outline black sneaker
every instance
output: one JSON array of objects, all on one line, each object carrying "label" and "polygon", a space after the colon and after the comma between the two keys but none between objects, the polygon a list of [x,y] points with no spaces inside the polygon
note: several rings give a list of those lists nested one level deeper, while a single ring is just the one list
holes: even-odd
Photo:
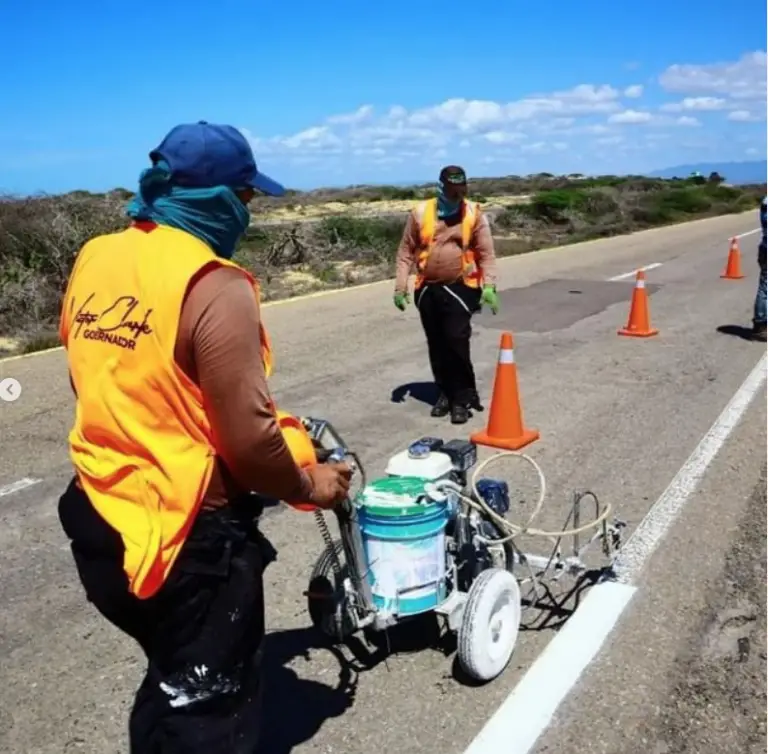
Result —
[{"label": "black sneaker", "polygon": [[463,405],[455,405],[451,407],[451,424],[464,424],[470,419],[470,412],[468,407]]},{"label": "black sneaker", "polygon": [[435,418],[441,418],[447,416],[450,412],[450,404],[448,398],[443,394],[441,394],[431,411],[431,416]]},{"label": "black sneaker", "polygon": [[766,342],[767,338],[767,326],[764,322],[759,324],[755,324],[753,328],[752,338],[757,341]]}]

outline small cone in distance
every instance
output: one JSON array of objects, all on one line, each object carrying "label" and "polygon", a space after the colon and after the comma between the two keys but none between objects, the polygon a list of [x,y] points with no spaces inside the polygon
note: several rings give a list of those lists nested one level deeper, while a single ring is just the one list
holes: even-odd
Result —
[{"label": "small cone in distance", "polygon": [[741,269],[741,258],[738,240],[739,238],[735,237],[731,239],[728,257],[726,267],[720,278],[724,279],[736,280],[744,278]]},{"label": "small cone in distance", "polygon": [[540,438],[539,430],[524,428],[519,395],[516,365],[514,358],[513,339],[511,333],[506,332],[501,334],[499,355],[490,406],[487,428],[471,435],[470,440],[475,444],[507,450],[518,450]]},{"label": "small cone in distance", "polygon": [[634,337],[649,337],[657,335],[659,330],[651,327],[647,291],[645,285],[646,279],[644,270],[638,270],[635,285],[633,289],[629,318],[626,326],[618,331],[619,335]]}]

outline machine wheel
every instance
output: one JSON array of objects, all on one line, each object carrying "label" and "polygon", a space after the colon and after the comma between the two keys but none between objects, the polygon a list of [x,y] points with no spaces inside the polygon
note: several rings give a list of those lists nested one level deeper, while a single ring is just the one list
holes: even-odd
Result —
[{"label": "machine wheel", "polygon": [[341,540],[335,540],[333,545],[335,556],[341,564],[341,573],[337,574],[334,567],[334,557],[328,549],[324,549],[315,564],[310,576],[307,599],[308,611],[313,625],[334,640],[342,641],[355,630],[354,623],[346,603],[343,582],[348,576],[349,570],[344,558],[344,553]]},{"label": "machine wheel", "polygon": [[473,583],[469,591],[462,621],[458,634],[458,659],[463,669],[473,678],[479,681],[488,681],[494,679],[506,668],[516,644],[521,616],[521,600],[519,587],[516,579],[507,569],[491,568],[482,572]]}]

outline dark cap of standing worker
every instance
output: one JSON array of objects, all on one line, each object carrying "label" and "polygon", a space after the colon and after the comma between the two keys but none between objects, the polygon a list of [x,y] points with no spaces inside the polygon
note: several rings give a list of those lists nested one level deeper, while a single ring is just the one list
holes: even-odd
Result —
[{"label": "dark cap of standing worker", "polygon": [[465,185],[467,182],[467,178],[464,169],[459,166],[451,165],[443,168],[440,173],[439,180],[442,183],[449,183],[457,185]]}]

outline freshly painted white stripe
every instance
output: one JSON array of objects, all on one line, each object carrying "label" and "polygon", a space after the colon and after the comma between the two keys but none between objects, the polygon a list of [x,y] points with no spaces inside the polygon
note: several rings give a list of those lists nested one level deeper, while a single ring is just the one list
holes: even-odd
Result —
[{"label": "freshly painted white stripe", "polygon": [[625,273],[609,278],[608,281],[613,282],[636,276],[638,270],[646,271],[654,269],[660,267],[664,263],[656,262],[647,265],[636,269],[629,272]]},{"label": "freshly painted white stripe", "polygon": [[736,238],[743,238],[759,232],[761,232],[761,228],[757,228],[734,236]]},{"label": "freshly painted white stripe", "polygon": [[624,544],[615,566],[619,582],[627,584],[636,580],[648,560],[698,485],[706,470],[736,426],[753,399],[765,382],[768,358],[765,353],[667,488]]},{"label": "freshly painted white stripe", "polygon": [[41,482],[41,479],[29,478],[23,478],[13,483],[0,487],[0,497],[6,496],[32,486]]},{"label": "freshly painted white stripe", "polygon": [[512,364],[515,362],[514,357],[514,349],[501,349],[499,353],[498,364]]},{"label": "freshly painted white stripe", "polygon": [[526,754],[549,724],[557,708],[576,682],[583,671],[596,655],[636,590],[633,586],[606,582],[592,588],[574,614],[550,642],[516,687],[471,743],[464,754]]},{"label": "freshly painted white stripe", "polygon": [[537,659],[520,682],[472,742],[464,754],[527,754],[549,724],[557,708],[600,649],[629,602],[637,587],[629,583],[639,576],[643,567],[695,489],[709,465],[725,442],[765,381],[768,357],[765,353],[670,484],[625,544],[616,566],[619,580],[601,584],[591,589],[583,603]]}]

